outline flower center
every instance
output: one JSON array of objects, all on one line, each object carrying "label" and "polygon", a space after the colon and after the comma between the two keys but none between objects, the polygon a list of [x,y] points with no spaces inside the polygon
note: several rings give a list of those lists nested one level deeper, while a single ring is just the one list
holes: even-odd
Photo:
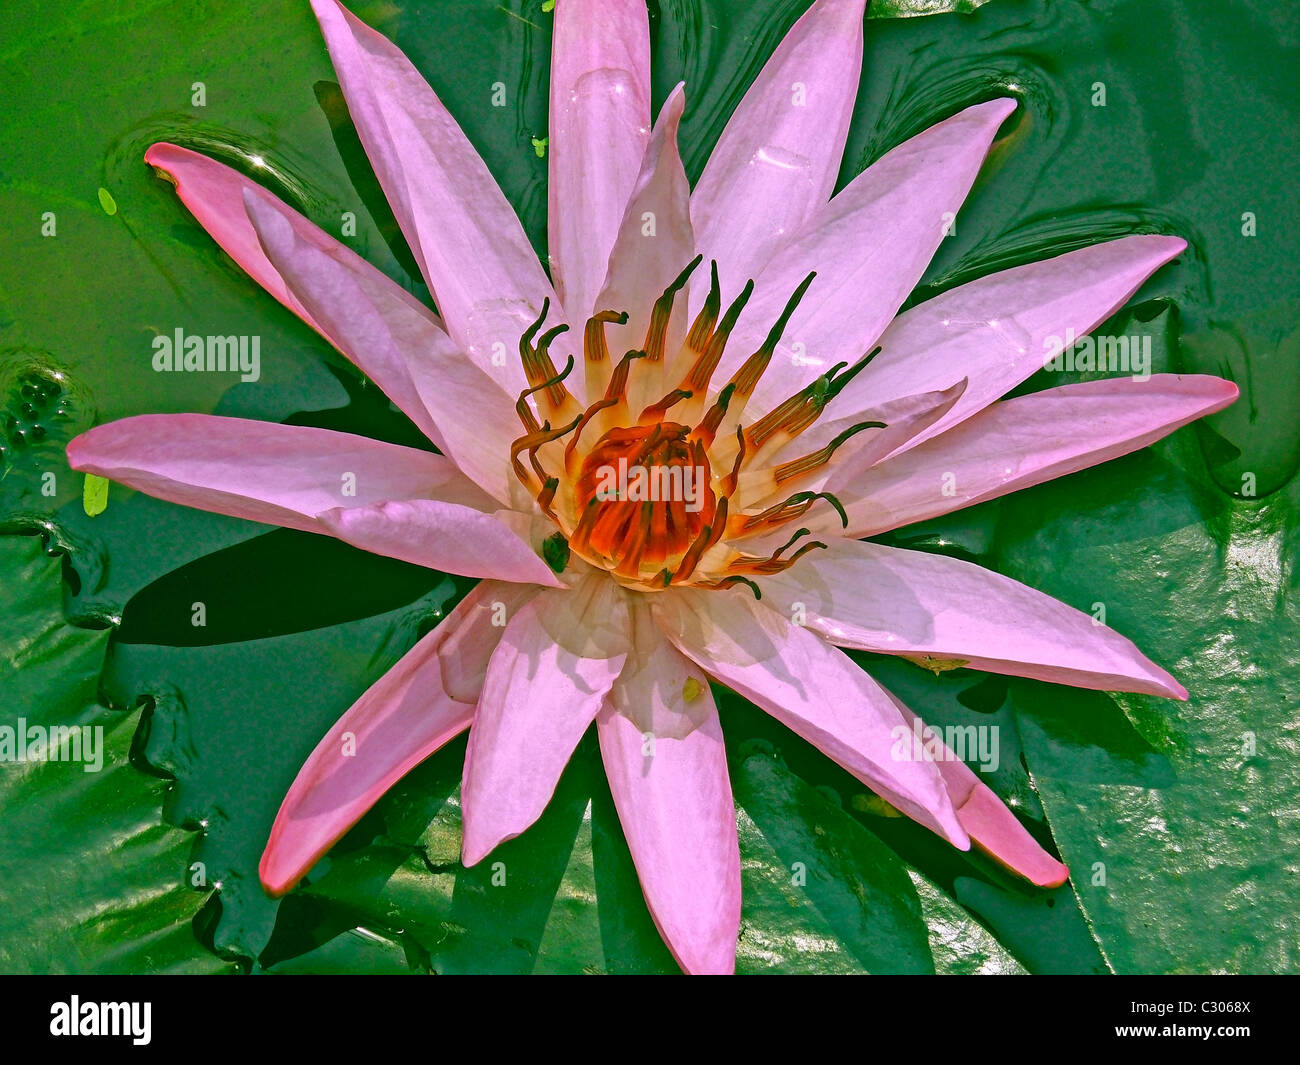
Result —
[{"label": "flower center", "polygon": [[628,587],[655,592],[677,584],[720,589],[744,583],[759,594],[752,578],[781,572],[822,542],[808,542],[786,554],[809,530],[786,530],[819,500],[830,502],[848,524],[840,502],[821,489],[836,449],[861,430],[885,428],[881,422],[860,422],[814,452],[783,460],[782,454],[879,349],[849,368],[844,362],[759,418],[743,423],[746,404],[772,357],[787,322],[814,275],[801,283],[761,346],[709,402],[709,386],[728,339],[753,289],[752,280],[723,314],[715,263],[708,297],[685,337],[672,336],[672,304],[702,257],[697,257],[653,304],[642,348],[628,351],[616,364],[610,357],[604,330],[609,323],[627,324],[626,312],[600,311],[585,324],[583,351],[589,405],[582,407],[563,383],[575,367],[573,358],[557,373],[548,347],[568,326],[557,326],[539,336],[550,302],[520,340],[520,355],[529,383],[515,406],[525,432],[510,448],[514,474],[558,528],[571,551]]},{"label": "flower center", "polygon": [[711,525],[716,515],[716,497],[711,486],[711,472],[705,449],[689,440],[690,427],[676,422],[660,422],[649,426],[617,427],[608,431],[584,459],[575,487],[575,500],[580,512],[594,514],[583,543],[573,549],[595,565],[641,579],[650,578],[665,569],[676,570],[704,529]]}]

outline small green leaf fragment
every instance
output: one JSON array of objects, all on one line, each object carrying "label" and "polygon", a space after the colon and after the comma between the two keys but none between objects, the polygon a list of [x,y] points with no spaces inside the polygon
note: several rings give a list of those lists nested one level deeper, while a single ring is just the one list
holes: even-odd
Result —
[{"label": "small green leaf fragment", "polygon": [[531,140],[532,146],[538,158],[544,158],[546,153],[549,137],[539,138],[532,137]]},{"label": "small green leaf fragment", "polygon": [[969,663],[968,659],[952,658],[947,658],[921,653],[916,655],[905,654],[899,656],[932,672],[937,676],[943,672],[966,667]]},{"label": "small green leaf fragment", "polygon": [[98,199],[101,206],[105,213],[113,217],[117,212],[117,205],[113,197],[106,188],[100,187],[98,190]]},{"label": "small green leaf fragment", "polygon": [[104,512],[108,504],[109,480],[94,474],[86,474],[83,492],[83,505],[86,515],[94,517]]},{"label": "small green leaf fragment", "polygon": [[562,534],[557,532],[546,538],[543,544],[543,556],[549,567],[557,574],[562,573],[566,567],[570,556],[570,546]]},{"label": "small green leaf fragment", "polygon": [[551,13],[554,9],[556,0],[544,0],[541,10],[545,13]]},{"label": "small green leaf fragment", "polygon": [[886,800],[876,795],[868,793],[860,793],[852,796],[850,800],[850,806],[857,811],[880,817],[891,818],[899,818],[904,815]]}]

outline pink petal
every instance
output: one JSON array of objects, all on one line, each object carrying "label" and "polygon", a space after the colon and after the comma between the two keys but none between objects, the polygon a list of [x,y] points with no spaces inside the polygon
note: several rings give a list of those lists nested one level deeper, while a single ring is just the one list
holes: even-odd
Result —
[{"label": "pink petal", "polygon": [[[844,485],[828,485],[848,510],[849,526],[841,534],[848,538],[867,537],[1060,477],[1140,449],[1188,423],[1230,405],[1239,395],[1236,385],[1215,377],[1195,375],[1154,375],[1145,381],[1121,378],[1068,385],[999,402],[930,441],[891,458]],[[839,517],[821,512],[804,522],[814,531],[841,532]]]},{"label": "pink petal", "polygon": [[[1045,851],[993,791],[980,781],[977,775],[945,745],[939,742],[945,756],[937,765],[961,824],[977,847],[1005,867],[1041,887],[1052,888],[1060,886],[1069,876],[1069,869]],[[896,697],[889,693],[899,710],[913,727],[921,720]],[[940,738],[921,722],[920,731],[923,747]]]},{"label": "pink petal", "polygon": [[600,750],[616,807],[653,920],[677,962],[688,974],[729,974],[734,971],[741,905],[741,882],[736,817],[720,723],[707,688],[700,698],[707,702],[708,718],[684,739],[658,737],[646,741],[637,725],[608,706],[597,719]]},{"label": "pink petal", "polygon": [[714,706],[705,674],[667,641],[653,618],[647,595],[636,595],[629,598],[631,647],[626,663],[611,691],[610,702],[615,710],[634,724],[640,731],[660,738],[683,739],[708,720]]},{"label": "pink petal", "polygon": [[421,321],[422,330],[447,342],[438,318],[393,281],[256,183],[216,160],[172,144],[156,143],[146,151],[145,160],[173,181],[182,201],[214,239],[245,271],[286,307],[324,337],[362,371],[429,437],[438,442],[435,428],[418,389],[414,385],[408,359],[417,349],[395,352],[354,342],[327,323],[317,319],[299,298],[303,289],[289,280],[265,252],[245,208],[244,195],[255,195],[265,214],[274,218],[283,244],[310,247],[333,259],[336,271],[348,279],[351,286],[368,293],[371,304],[399,308],[404,316]]},{"label": "pink petal", "polygon": [[462,855],[465,865],[475,865],[502,842],[523,833],[543,812],[574,749],[597,714],[626,660],[629,644],[626,594],[603,574],[593,574],[572,591],[545,591],[512,615],[488,668],[468,746],[462,785],[463,827]]},{"label": "pink petal", "polygon": [[960,400],[968,386],[967,380],[963,379],[940,391],[934,391],[888,400],[863,412],[859,420],[883,421],[886,426],[879,430],[867,430],[849,440],[846,445],[835,452],[835,460],[828,469],[828,474],[840,479],[855,477],[874,466],[888,456],[905,447],[939,420],[943,419]]},{"label": "pink petal", "polygon": [[[789,31],[740,102],[715,147],[693,193],[691,208],[699,248],[708,259],[717,259],[724,292],[737,293],[748,278],[756,276],[776,252],[831,195],[840,165],[861,73],[864,0],[817,0]],[[702,303],[708,287],[708,276],[694,278],[691,303],[693,311]]]},{"label": "pink petal", "polygon": [[318,516],[324,531],[363,550],[449,573],[482,578],[555,587],[564,586],[534,548],[496,517],[466,506],[428,499],[379,502],[365,507],[335,508]]},{"label": "pink petal", "polygon": [[459,468],[500,502],[509,500],[509,451],[513,438],[522,432],[511,400],[501,388],[499,378],[489,377],[465,356],[424,307],[377,271],[357,268],[351,253],[335,243],[292,228],[269,194],[246,189],[243,204],[267,255],[291,293],[326,330],[325,335],[364,370],[378,369],[376,380],[401,381],[402,396],[424,416],[416,423]]},{"label": "pink petal", "polygon": [[882,351],[836,398],[830,410],[835,419],[813,426],[806,436],[817,445],[832,438],[839,423],[852,423],[854,411],[923,388],[932,388],[965,376],[971,385],[949,413],[906,444],[902,450],[940,434],[998,399],[1042,367],[1051,353],[1050,338],[1083,337],[1119,310],[1157,269],[1183,251],[1186,242],[1176,237],[1137,235],[1089,247],[1050,259],[1006,270],[954,288],[901,314],[880,337]]},{"label": "pink petal", "polygon": [[[960,762],[943,762],[940,767],[949,788],[962,825],[978,848],[1007,868],[1040,887],[1053,888],[1061,886],[1070,877],[1068,868],[1045,851],[995,794]],[[963,799],[964,785],[970,785]],[[963,779],[968,772],[971,779]]]},{"label": "pink petal", "polygon": [[[332,0],[311,0],[360,139],[453,338],[488,375],[496,378],[509,393],[527,387],[522,368],[514,354],[520,336],[553,292],[515,214],[481,158],[426,82],[400,50]],[[507,355],[501,366],[493,363],[494,344]]]},{"label": "pink petal", "polygon": [[650,129],[650,60],[648,14],[644,0],[566,0],[555,9],[551,65],[550,96],[548,217],[551,273],[569,319],[580,323],[592,314],[625,209],[641,167]]},{"label": "pink petal", "polygon": [[[760,498],[751,499],[746,491],[749,480],[770,482],[768,468],[740,474],[736,503],[747,509],[773,505],[796,491],[821,491],[833,477],[839,480],[860,475],[903,446],[906,442],[945,415],[959,399],[966,386],[966,381],[959,381],[948,389],[895,399],[859,413],[852,425],[870,422],[883,422],[885,427],[864,429],[842,443],[833,453],[832,462],[812,475],[805,475]],[[776,457],[782,462],[815,451],[817,447],[805,446],[806,433],[799,436]],[[775,537],[780,541],[787,539],[789,532],[783,530]],[[851,425],[842,425],[839,432],[847,431]]]},{"label": "pink petal", "polygon": [[341,717],[309,756],[281,805],[259,866],[260,880],[273,896],[285,895],[336,841],[369,810],[394,783],[449,740],[469,726],[488,661],[504,630],[489,623],[498,603],[517,610],[534,592],[530,589],[484,582],[475,587],[434,631],[424,637]]},{"label": "pink petal", "polygon": [[[998,99],[970,107],[918,134],[884,155],[810,218],[757,277],[755,293],[730,341],[722,365],[728,376],[759,345],[800,282],[811,270],[819,273],[793,316],[751,401],[754,412],[766,411],[839,362],[855,363],[873,347],[916,284],[944,238],[946,224],[961,206],[1002,123],[1015,109],[1015,100]],[[912,391],[939,383],[929,380]]]},{"label": "pink petal", "polygon": [[672,592],[654,596],[655,618],[674,645],[709,673],[789,727],[913,819],[964,850],[969,846],[935,765],[924,760],[894,760],[895,731],[906,724],[886,692],[844,654],[767,606],[755,602],[744,589],[728,592]]},{"label": "pink petal", "polygon": [[1187,691],[1171,676],[1144,656],[1130,641],[1084,613],[1009,578],[956,558],[842,539],[808,555],[788,571],[760,583],[775,608],[788,612],[802,602],[808,626],[838,646],[891,654],[958,660],[972,668],[1106,691],[1132,691],[1184,699]]},{"label": "pink petal", "polygon": [[497,504],[440,455],[330,430],[199,414],[140,415],[93,428],[67,444],[68,462],[74,470],[93,473],[170,502],[244,519],[306,531],[323,532],[316,516],[341,506],[364,507],[390,499],[433,498],[475,509],[493,510]]},{"label": "pink petal", "polygon": [[[144,156],[145,161],[173,183],[181,200],[207,232],[250,276],[287,308],[323,336],[324,330],[296,300],[273,265],[267,260],[244,210],[242,197],[245,189],[260,188],[251,180],[229,167],[197,152],[165,142],[150,145]],[[333,239],[301,215],[276,199],[277,207],[296,229],[318,233],[325,240]]]},{"label": "pink petal", "polygon": [[[612,324],[605,329],[609,348],[615,356],[644,344],[654,301],[693,259],[695,252],[690,213],[690,187],[678,152],[677,133],[685,102],[683,86],[679,84],[665,103],[657,121],[611,253],[608,274],[597,300],[598,310],[628,311],[629,321],[623,326]],[[685,296],[677,296],[680,304],[670,321],[665,346],[666,359],[653,368],[648,360],[639,364],[632,377],[629,403],[634,411],[658,400],[679,381],[666,382],[661,371],[669,357],[681,347],[686,335]]]}]

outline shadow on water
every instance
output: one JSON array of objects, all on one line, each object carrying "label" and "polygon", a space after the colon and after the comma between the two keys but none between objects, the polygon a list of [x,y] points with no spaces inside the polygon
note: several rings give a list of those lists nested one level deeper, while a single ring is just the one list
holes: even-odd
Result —
[{"label": "shadow on water", "polygon": [[[444,575],[418,566],[370,554],[328,537],[290,530],[276,530],[200,558],[161,577],[138,592],[127,603],[116,638],[120,643],[183,647],[241,642],[324,628],[388,612],[411,603],[447,580]],[[321,579],[323,574],[344,574],[349,594],[339,595],[339,582]],[[193,624],[198,605],[203,606],[203,624]]]}]

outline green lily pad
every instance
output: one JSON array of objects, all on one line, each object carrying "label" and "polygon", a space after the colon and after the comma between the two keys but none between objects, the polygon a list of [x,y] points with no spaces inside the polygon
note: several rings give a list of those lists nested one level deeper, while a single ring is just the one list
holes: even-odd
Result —
[{"label": "green lily pad", "polygon": [[[437,755],[388,794],[369,821],[384,830],[369,843],[332,859],[304,893],[309,900],[334,903],[370,930],[386,924],[417,940],[437,972],[671,972],[677,970],[654,928],[639,889],[591,736],[573,759],[544,817],[522,838],[505,843],[474,868],[461,867],[458,781],[464,743]],[[737,969],[742,972],[1016,973],[1025,971],[988,931],[923,875],[907,867],[865,827],[770,755],[737,753],[733,784],[739,809],[744,897]]]},{"label": "green lily pad", "polygon": [[797,778],[772,757],[756,754],[747,758],[732,779],[739,807],[744,876],[743,924],[737,966],[739,972],[845,972],[1009,975],[1025,972],[1021,965],[988,931],[920,872],[908,868],[887,846],[818,789]]},{"label": "green lily pad", "polygon": [[194,834],[162,823],[161,806],[170,782],[134,768],[129,757],[142,711],[113,711],[97,703],[97,683],[109,637],[108,631],[77,628],[63,619],[60,560],[45,553],[40,540],[31,536],[0,536],[0,687],[6,698],[0,717],[0,746],[11,745],[0,764],[0,969],[13,973],[216,973],[234,968],[199,944],[193,925],[211,891],[191,887],[197,872],[189,867]]},{"label": "green lily pad", "polygon": [[1074,871],[1073,887],[1106,960],[1118,972],[1278,972],[1300,967],[1300,924],[1295,907],[1296,856],[1300,850],[1300,749],[1294,729],[1300,697],[1300,612],[1296,606],[1294,570],[1299,488],[1295,481],[1263,501],[1230,501],[1212,481],[1190,435],[1118,465],[1132,481],[1082,474],[1066,486],[1046,486],[1009,508],[1033,507],[1036,525],[1001,540],[1003,570],[1069,602],[1107,603],[1111,621],[1177,675],[1191,693],[1187,703],[1138,696],[1044,691],[1038,685],[1014,685],[1012,695],[1026,760],[1062,855]]}]

